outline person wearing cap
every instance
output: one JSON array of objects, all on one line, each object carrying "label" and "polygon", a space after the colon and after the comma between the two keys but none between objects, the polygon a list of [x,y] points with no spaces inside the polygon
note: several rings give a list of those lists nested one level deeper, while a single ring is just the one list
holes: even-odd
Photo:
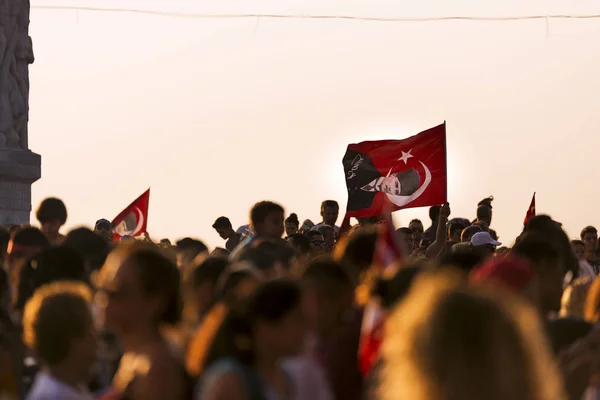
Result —
[{"label": "person wearing cap", "polygon": [[493,257],[495,253],[496,247],[501,245],[502,243],[497,241],[493,239],[489,232],[478,232],[473,235],[471,239],[471,246],[473,249],[473,251],[480,255],[484,260]]},{"label": "person wearing cap", "polygon": [[94,232],[101,237],[108,243],[112,242],[113,238],[113,227],[110,221],[106,219],[102,218],[95,222]]}]

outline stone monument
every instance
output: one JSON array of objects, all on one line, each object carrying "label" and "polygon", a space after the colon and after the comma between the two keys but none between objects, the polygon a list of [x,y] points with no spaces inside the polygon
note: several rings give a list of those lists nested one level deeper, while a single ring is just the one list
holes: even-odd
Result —
[{"label": "stone monument", "polygon": [[30,0],[0,0],[0,225],[7,225],[29,223],[31,208],[31,184],[41,177],[41,157],[28,149],[29,92],[29,66],[34,60],[31,38],[28,33],[30,9]]}]

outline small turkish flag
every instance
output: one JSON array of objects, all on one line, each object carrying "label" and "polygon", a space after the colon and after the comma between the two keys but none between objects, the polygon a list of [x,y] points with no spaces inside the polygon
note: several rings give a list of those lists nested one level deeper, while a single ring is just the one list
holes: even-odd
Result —
[{"label": "small turkish flag", "polygon": [[381,215],[390,203],[392,212],[400,209],[445,204],[447,199],[446,134],[445,123],[406,139],[396,140],[368,141],[349,145],[343,160],[348,195],[347,216],[361,218]]},{"label": "small turkish flag", "polygon": [[116,217],[112,220],[113,230],[113,240],[117,241],[124,236],[139,236],[146,232],[147,226],[148,212],[150,189],[145,192],[135,200]]},{"label": "small turkish flag", "polygon": [[526,225],[528,221],[532,218],[536,216],[536,212],[535,199],[536,193],[534,193],[528,210],[527,211],[524,221],[524,225]]}]

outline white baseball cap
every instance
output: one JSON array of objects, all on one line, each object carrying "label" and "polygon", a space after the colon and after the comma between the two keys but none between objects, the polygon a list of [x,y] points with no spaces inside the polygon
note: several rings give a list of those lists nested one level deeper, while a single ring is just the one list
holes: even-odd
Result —
[{"label": "white baseball cap", "polygon": [[497,241],[492,238],[489,232],[477,232],[472,236],[471,241],[471,245],[474,246],[479,246],[488,245],[499,246],[503,243]]}]

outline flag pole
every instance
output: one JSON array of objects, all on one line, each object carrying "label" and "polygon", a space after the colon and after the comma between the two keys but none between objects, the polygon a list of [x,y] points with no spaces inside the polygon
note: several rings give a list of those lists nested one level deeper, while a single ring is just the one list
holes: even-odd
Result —
[{"label": "flag pole", "polygon": [[447,143],[447,135],[446,122],[445,119],[443,123],[444,127],[444,144],[445,160],[446,180],[446,202],[448,202],[448,178],[447,180],[448,172],[448,164]]}]

